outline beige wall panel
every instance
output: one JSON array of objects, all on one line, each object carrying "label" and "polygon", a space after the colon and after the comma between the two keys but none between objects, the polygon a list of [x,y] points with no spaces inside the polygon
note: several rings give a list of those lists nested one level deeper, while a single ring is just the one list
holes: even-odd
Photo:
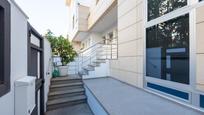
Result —
[{"label": "beige wall panel", "polygon": [[142,56],[143,54],[144,56],[144,39],[142,37],[141,39],[137,39],[136,43],[136,47],[137,51],[136,49],[136,55]]},{"label": "beige wall panel", "polygon": [[135,57],[121,57],[117,60],[113,61],[110,62],[110,68],[115,69],[117,69],[123,71],[135,72],[136,73],[143,74],[144,71],[143,70],[144,65],[143,62],[144,64],[143,56],[139,56]]},{"label": "beige wall panel", "polygon": [[122,81],[135,86],[138,87],[142,88],[143,86],[143,75],[141,74],[134,73],[125,71],[121,71],[116,69],[111,69],[112,76],[111,74],[111,76]]},{"label": "beige wall panel", "polygon": [[116,69],[118,69],[122,71],[126,71],[137,72],[137,57],[123,57],[119,58],[116,64],[112,63],[111,63],[110,67]]},{"label": "beige wall panel", "polygon": [[[204,53],[204,31],[203,33],[204,29],[204,22],[202,23],[197,24],[196,35],[197,36],[196,41],[196,52],[199,53]],[[203,13],[204,15],[204,12]]]},{"label": "beige wall panel", "polygon": [[119,57],[124,56],[136,56],[136,52],[137,48],[136,44],[137,40],[135,40],[133,41],[121,44],[118,45],[118,55]]},{"label": "beige wall panel", "polygon": [[137,2],[135,1],[137,0],[128,0],[124,1],[121,5],[120,3],[118,7],[120,7],[117,9],[119,9],[118,13],[118,17],[120,17],[130,11],[135,7],[136,7]]},{"label": "beige wall panel", "polygon": [[204,85],[204,54],[198,54],[197,57],[197,70],[196,68],[197,72],[196,71],[197,74],[197,83],[200,84]]},{"label": "beige wall panel", "polygon": [[136,23],[136,11],[137,13],[136,8],[135,8],[129,12],[125,15],[119,18],[118,21],[118,30],[121,31],[123,29],[127,28],[129,26],[134,25],[132,24]]},{"label": "beige wall panel", "polygon": [[123,42],[123,43],[118,45],[118,51],[119,57],[122,56],[136,56],[140,55],[138,56],[144,55],[144,39],[135,39],[137,40],[133,40],[128,42]]},{"label": "beige wall panel", "polygon": [[137,74],[138,80],[137,86],[140,88],[143,88],[144,82],[143,83],[144,79],[143,81],[144,75],[142,74]]},{"label": "beige wall panel", "polygon": [[118,60],[112,61],[110,62],[111,74],[114,77],[120,80],[136,86],[142,88],[143,86],[143,75],[144,69],[143,71],[144,63],[143,57],[144,53],[144,25],[143,21],[144,15],[144,10],[140,10],[143,8],[143,0],[118,0],[118,6],[119,4],[118,11],[118,43],[119,43],[118,47],[118,51],[119,55]]},{"label": "beige wall panel", "polygon": [[119,64],[118,60],[114,60],[110,61],[110,68],[115,68],[119,67],[120,63]]},{"label": "beige wall panel", "polygon": [[136,21],[140,21],[143,20],[144,16],[144,11],[146,10],[140,10],[145,8],[144,7],[143,2],[141,2],[138,4],[137,5],[136,11],[137,10],[136,18],[137,16]]},{"label": "beige wall panel", "polygon": [[196,21],[197,23],[204,22],[204,6],[197,8],[196,11]]},{"label": "beige wall panel", "polygon": [[138,56],[137,59],[136,72],[142,74],[143,74],[144,70],[143,72],[144,65],[143,56]]},{"label": "beige wall panel", "polygon": [[137,34],[137,38],[145,37],[144,36],[144,23],[142,19],[141,21],[137,22],[137,26],[136,30]]},{"label": "beige wall panel", "polygon": [[[136,39],[137,33],[136,32],[137,24],[135,24],[131,26],[118,32],[118,42],[119,44],[125,42],[130,41]],[[128,37],[127,35],[128,32]]]},{"label": "beige wall panel", "polygon": [[196,11],[196,24],[197,22],[196,27],[196,52],[199,53],[198,55],[197,53],[197,58],[196,62],[197,60],[196,67],[196,79],[197,85],[196,85],[198,90],[204,91],[204,70],[203,72],[204,64],[204,54],[202,54],[200,53],[204,53],[204,37],[203,39],[204,33],[203,34],[204,26],[204,6],[197,8]]},{"label": "beige wall panel", "polygon": [[201,91],[204,91],[204,85],[197,85],[197,89]]},{"label": "beige wall panel", "polygon": [[112,77],[113,77],[122,81],[130,84],[136,86],[138,86],[138,78],[136,73],[127,72],[123,71],[119,71],[119,70],[112,69],[111,72],[112,70],[111,74],[112,72]]}]

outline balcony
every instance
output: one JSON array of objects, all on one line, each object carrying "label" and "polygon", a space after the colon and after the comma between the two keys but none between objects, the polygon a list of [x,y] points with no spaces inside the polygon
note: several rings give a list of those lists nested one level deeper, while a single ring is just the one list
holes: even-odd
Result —
[{"label": "balcony", "polygon": [[90,16],[88,18],[88,29],[92,29],[96,23],[97,23],[100,18],[104,16],[117,4],[117,0],[99,0],[97,4],[95,6],[91,7],[90,12]]},{"label": "balcony", "polygon": [[88,21],[87,21],[89,14],[89,8],[86,6],[85,6],[78,4],[76,9],[76,13],[75,17],[73,14],[72,20],[73,24],[72,22],[72,30],[71,34],[72,33],[70,37],[71,37],[73,41],[80,41],[81,39],[82,38],[87,35],[88,25]]}]

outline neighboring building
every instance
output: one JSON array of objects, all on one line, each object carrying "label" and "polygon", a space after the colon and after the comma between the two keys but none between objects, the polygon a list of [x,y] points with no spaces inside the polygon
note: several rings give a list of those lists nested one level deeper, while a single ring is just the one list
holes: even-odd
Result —
[{"label": "neighboring building", "polygon": [[[165,0],[161,1],[143,0],[87,0],[87,6],[77,0],[67,0],[67,4],[71,13],[69,15],[70,29],[70,37],[72,41],[81,44],[81,52],[77,61],[79,66],[78,71],[85,78],[90,78],[110,76],[122,81],[140,88],[155,92],[157,94],[161,94],[165,97],[181,103],[195,107],[202,110],[204,109],[204,58],[204,38],[203,40],[204,32],[204,2],[201,0],[187,0],[173,1]],[[105,59],[105,63],[91,71],[87,66],[99,58]],[[100,44],[104,44],[101,46],[108,46],[105,48],[101,48],[95,47]],[[100,53],[106,51],[105,58]],[[83,72],[83,70],[88,70],[88,72]],[[116,52],[113,59],[112,55]],[[112,45],[116,43],[116,47]],[[114,48],[116,51],[112,52]],[[116,42],[112,39],[116,39]]]},{"label": "neighboring building", "polygon": [[[22,10],[18,6],[13,0],[0,0],[0,61],[0,114],[3,115],[43,115],[46,109],[47,96],[49,87],[49,83],[51,76],[51,69],[51,52],[50,43],[45,39],[41,37],[38,33],[28,22],[28,18]],[[32,83],[32,79],[36,79],[36,86]],[[32,75],[34,77],[28,77]]]}]

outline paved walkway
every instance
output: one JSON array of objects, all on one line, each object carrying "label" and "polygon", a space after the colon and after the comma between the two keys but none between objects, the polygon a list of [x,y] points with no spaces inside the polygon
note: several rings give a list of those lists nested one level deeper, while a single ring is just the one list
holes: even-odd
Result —
[{"label": "paved walkway", "polygon": [[81,105],[70,106],[72,107],[67,107],[59,109],[53,110],[54,111],[49,111],[45,114],[48,115],[93,115],[93,114],[88,105],[86,104],[79,104]]},{"label": "paved walkway", "polygon": [[125,84],[121,82],[111,78],[101,78],[99,79],[95,79],[85,80],[85,83],[88,87],[100,101],[100,102],[109,113],[111,115],[204,115],[204,113],[199,112],[181,105],[175,103],[166,99],[160,97],[147,92]]}]

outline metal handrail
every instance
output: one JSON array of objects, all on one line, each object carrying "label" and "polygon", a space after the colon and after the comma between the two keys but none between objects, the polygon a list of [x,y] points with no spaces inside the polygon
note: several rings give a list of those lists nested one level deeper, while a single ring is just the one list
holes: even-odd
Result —
[{"label": "metal handrail", "polygon": [[[95,60],[99,59],[108,60],[112,59],[114,60],[118,58],[118,41],[117,37],[115,37],[111,39],[104,39],[87,48],[82,51],[78,53],[77,62],[76,66],[78,66],[77,68],[78,72],[84,67],[90,64]],[[101,49],[101,53],[100,51]]]},{"label": "metal handrail", "polygon": [[[104,39],[100,41],[91,46],[87,48],[81,52],[79,52],[79,54],[83,53],[88,50],[94,47],[99,44],[104,44],[105,41],[110,39]],[[115,37],[112,39],[116,39],[118,37]],[[112,45],[118,45],[118,43],[114,44]],[[106,45],[108,45],[107,43]]]}]

